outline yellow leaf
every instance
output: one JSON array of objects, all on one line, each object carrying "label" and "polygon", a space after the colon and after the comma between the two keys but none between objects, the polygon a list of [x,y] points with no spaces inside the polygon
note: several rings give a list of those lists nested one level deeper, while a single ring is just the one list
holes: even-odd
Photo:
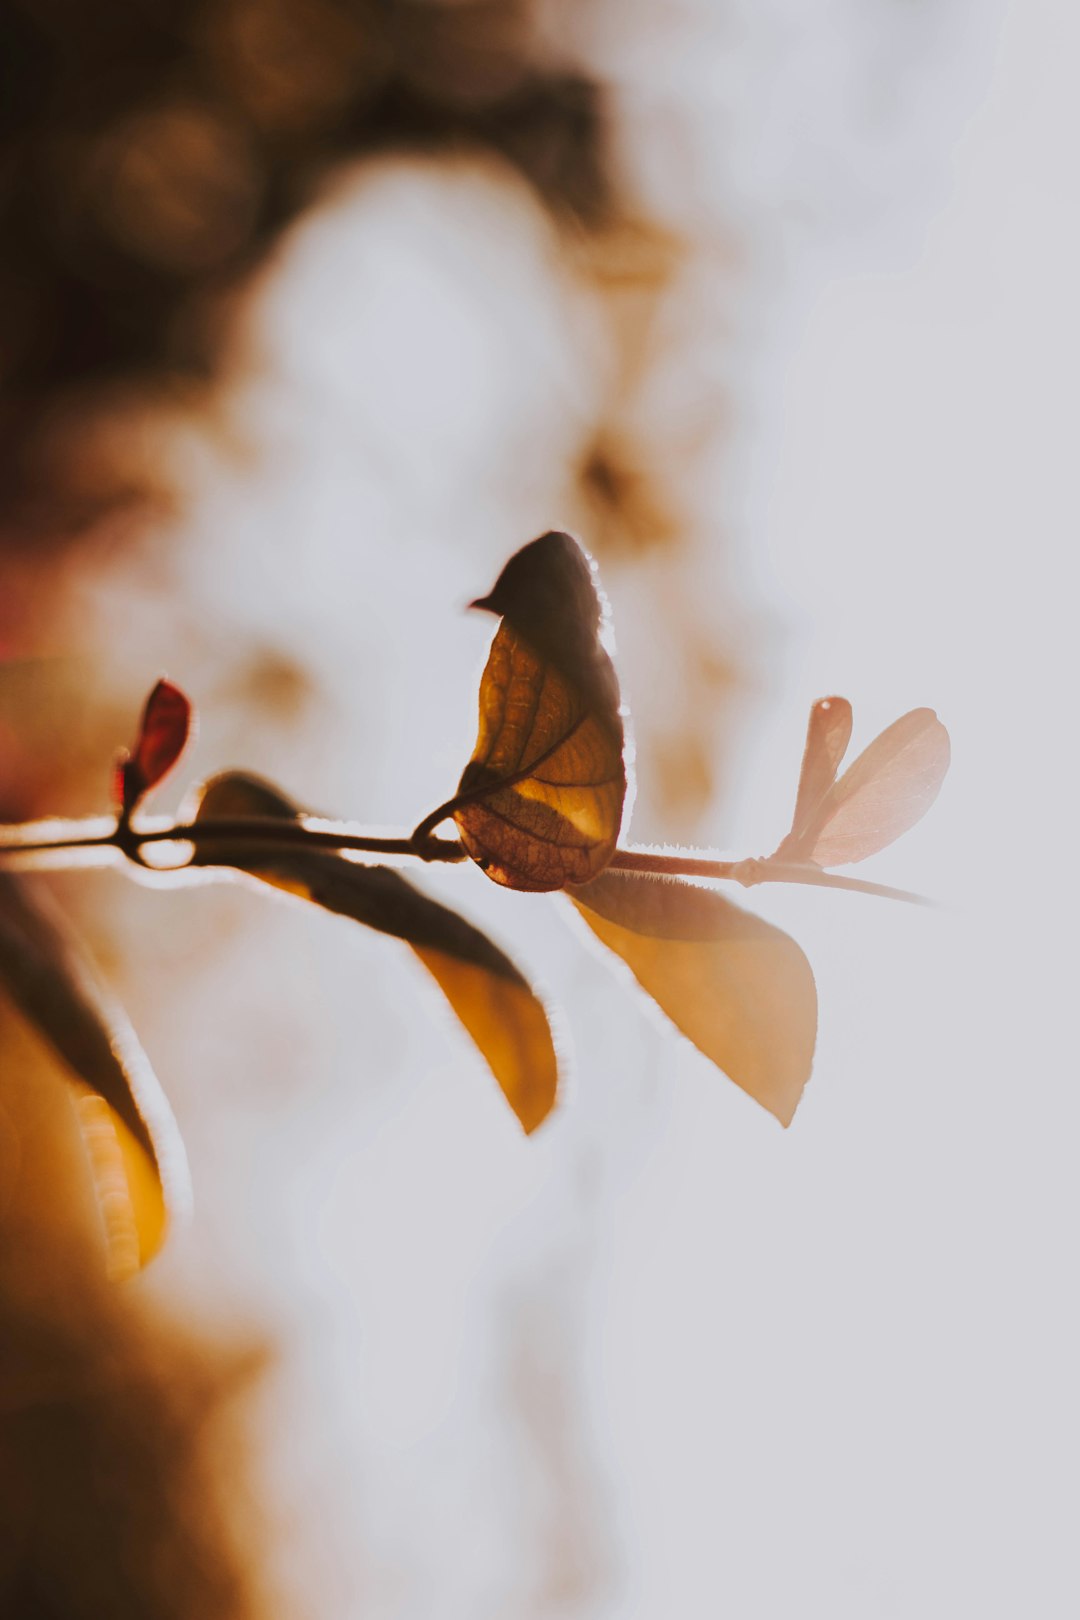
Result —
[{"label": "yellow leaf", "polygon": [[86,1090],[77,1100],[77,1113],[105,1233],[108,1275],[114,1280],[123,1280],[145,1266],[161,1249],[169,1222],[162,1187],[153,1161],[122,1120],[100,1096]]},{"label": "yellow leaf", "polygon": [[625,961],[642,987],[698,1049],[785,1126],[790,1123],[811,1071],[817,1024],[816,990],[810,965],[800,947],[781,930],[730,903],[719,894],[683,881],[607,872],[586,886],[568,892],[596,936]]},{"label": "yellow leaf", "polygon": [[523,980],[514,980],[469,960],[426,946],[414,945],[415,953],[432,974],[456,1014],[486,1060],[512,1110],[528,1135],[546,1119],[555,1104],[558,1081],[557,1062],[546,1015],[541,1003]]},{"label": "yellow leaf", "polygon": [[79,1117],[105,1228],[110,1275],[127,1275],[156,1254],[164,1238],[168,1215],[182,1211],[190,1196],[183,1148],[167,1102],[131,1027],[99,983],[82,944],[44,892],[32,892],[26,881],[0,873],[0,986],[64,1065],[79,1094]]},{"label": "yellow leaf", "polygon": [[[399,872],[387,867],[362,865],[331,851],[297,848],[257,849],[249,845],[216,845],[197,850],[197,863],[232,866],[287,892],[407,942],[441,988],[449,1004],[483,1056],[526,1133],[531,1132],[548,1116],[556,1100],[558,1077],[555,1052],[544,1007],[512,962],[479,930],[456,913],[417,890]],[[295,805],[268,784],[239,772],[229,772],[212,780],[203,791],[196,820],[265,817],[294,820],[300,813]]]}]

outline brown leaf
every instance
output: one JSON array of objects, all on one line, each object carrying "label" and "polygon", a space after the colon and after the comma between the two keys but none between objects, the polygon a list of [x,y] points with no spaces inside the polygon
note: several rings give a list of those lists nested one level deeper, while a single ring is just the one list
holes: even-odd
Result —
[{"label": "brown leaf", "polygon": [[811,1071],[817,1024],[817,998],[812,970],[801,948],[781,930],[731,904],[719,894],[686,882],[608,871],[585,887],[567,891],[598,938],[626,961],[642,987],[698,1049],[785,1126],[789,1125]]},{"label": "brown leaf", "polygon": [[[361,865],[332,851],[284,848],[261,851],[239,842],[198,848],[194,859],[200,865],[228,865],[409,944],[439,985],[459,1019],[476,1044],[527,1134],[541,1124],[554,1106],[558,1079],[555,1052],[544,1007],[515,966],[484,934],[453,911],[421,893],[390,867]],[[195,820],[255,817],[295,819],[300,813],[294,804],[270,785],[238,771],[215,777],[203,791]]]},{"label": "brown leaf", "polygon": [[21,879],[0,873],[0,986],[63,1064],[80,1091],[79,1117],[103,1214],[112,1274],[123,1274],[152,1258],[163,1242],[168,1211],[187,1201],[187,1174],[183,1150],[170,1109],[147,1060],[125,1018],[104,993],[82,945],[60,914]]},{"label": "brown leaf", "polygon": [[[932,710],[921,707],[901,717],[876,738],[837,782],[831,783],[815,805],[800,820],[798,808],[794,828],[778,848],[774,859],[811,862],[821,869],[856,862],[882,850],[917,823],[935,801],[951,760],[948,732]],[[822,776],[844,726],[838,720],[836,732],[827,729],[819,747],[826,764],[820,768]],[[815,731],[814,716],[820,705],[811,714],[811,737]],[[808,735],[807,759],[811,751],[811,739]]]},{"label": "brown leaf", "polygon": [[116,796],[123,809],[130,813],[144,796],[163,779],[179,759],[189,737],[192,720],[192,706],[183,692],[167,680],[157,681],[146,702],[136,742],[131,754],[119,760],[116,775]]},{"label": "brown leaf", "polygon": [[626,786],[618,686],[614,668],[599,639],[601,605],[589,561],[576,540],[554,531],[528,544],[507,563],[490,595],[472,604],[502,617],[480,685],[479,739],[450,806],[466,851],[494,881],[517,890],[549,891],[592,878],[606,866],[617,844]]}]

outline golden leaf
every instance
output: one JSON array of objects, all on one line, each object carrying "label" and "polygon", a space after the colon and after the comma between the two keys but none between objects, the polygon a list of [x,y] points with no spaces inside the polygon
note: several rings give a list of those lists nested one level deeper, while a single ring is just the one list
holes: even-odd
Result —
[{"label": "golden leaf", "polygon": [[817,998],[812,970],[801,948],[781,930],[734,905],[715,892],[687,882],[608,871],[583,888],[567,891],[596,936],[627,963],[640,985],[699,1050],[785,1126],[790,1123],[811,1071],[817,1025]]},{"label": "golden leaf", "polygon": [[452,813],[468,855],[497,883],[520,890],[549,891],[589,880],[605,868],[616,847],[626,789],[618,686],[614,668],[599,639],[601,605],[588,558],[571,536],[553,531],[528,544],[507,563],[490,595],[473,603],[502,617],[481,681],[478,740],[455,797],[438,818]]},{"label": "golden leaf", "polygon": [[124,1276],[153,1257],[163,1241],[169,1213],[176,1213],[187,1203],[189,1192],[183,1148],[169,1107],[147,1060],[123,1014],[107,998],[80,943],[64,919],[22,880],[0,873],[0,986],[64,1065],[79,1091],[78,1114],[104,1222],[110,1275]]},{"label": "golden leaf", "polygon": [[[539,1127],[554,1106],[558,1081],[557,1062],[544,1006],[512,962],[480,931],[462,917],[415,889],[400,873],[388,867],[363,865],[332,851],[282,847],[261,850],[240,841],[198,847],[194,860],[201,865],[226,865],[409,944],[432,976],[483,1056],[526,1133]],[[300,815],[298,808],[275,788],[242,772],[227,772],[206,784],[195,820],[265,817],[294,820]]]}]

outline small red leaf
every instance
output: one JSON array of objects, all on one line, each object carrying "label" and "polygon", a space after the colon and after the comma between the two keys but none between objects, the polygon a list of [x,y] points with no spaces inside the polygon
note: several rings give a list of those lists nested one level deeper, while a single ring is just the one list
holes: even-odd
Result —
[{"label": "small red leaf", "polygon": [[158,681],[147,700],[135,746],[130,755],[119,760],[115,772],[115,793],[121,808],[130,813],[146,793],[159,784],[177,762],[190,735],[193,711],[191,703],[182,691],[167,680]]}]

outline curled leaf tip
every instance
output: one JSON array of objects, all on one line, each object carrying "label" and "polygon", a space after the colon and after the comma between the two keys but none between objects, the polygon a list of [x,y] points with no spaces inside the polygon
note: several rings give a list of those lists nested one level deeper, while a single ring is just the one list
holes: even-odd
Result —
[{"label": "curled leaf tip", "polygon": [[508,561],[490,593],[474,604],[501,618],[481,681],[478,741],[453,802],[453,815],[466,851],[495,882],[518,890],[549,891],[594,877],[606,866],[616,846],[626,792],[623,727],[616,674],[599,635],[602,607],[590,561],[573,537],[554,530],[527,545]]}]

